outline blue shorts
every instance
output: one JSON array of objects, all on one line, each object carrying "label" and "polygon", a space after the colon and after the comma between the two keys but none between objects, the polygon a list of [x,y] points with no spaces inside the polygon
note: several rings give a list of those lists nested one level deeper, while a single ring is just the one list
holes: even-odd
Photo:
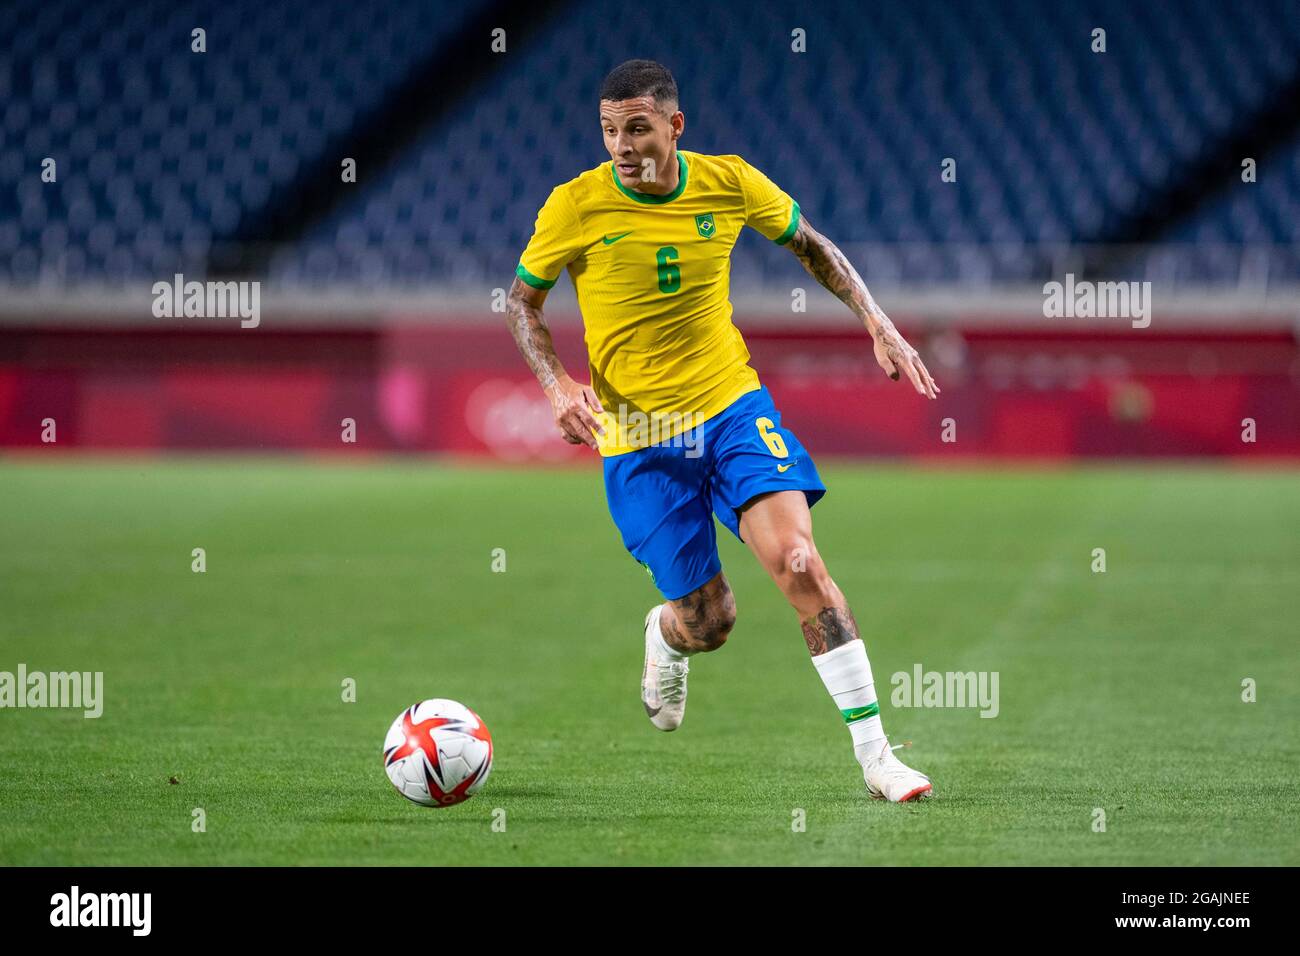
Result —
[{"label": "blue shorts", "polygon": [[686,434],[649,447],[603,459],[608,507],[627,549],[649,572],[660,592],[669,600],[680,598],[701,587],[720,572],[713,515],[740,539],[738,510],[760,493],[787,490],[804,490],[811,508],[826,492],[813,461],[794,434],[780,425],[780,417],[765,386],[741,396],[723,411]]}]

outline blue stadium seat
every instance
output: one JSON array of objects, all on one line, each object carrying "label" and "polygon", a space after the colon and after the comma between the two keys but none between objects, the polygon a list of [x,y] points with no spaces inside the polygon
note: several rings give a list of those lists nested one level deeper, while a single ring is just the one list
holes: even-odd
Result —
[{"label": "blue stadium seat", "polygon": [[[485,2],[436,4],[411,0],[314,0],[307,2],[152,0],[86,3],[81,0],[21,0],[0,7],[0,175],[13,189],[0,190],[0,279],[24,283],[50,277],[72,282],[163,275],[175,268],[201,272],[209,251],[292,183],[303,166],[319,159],[330,141],[378,106],[415,64]],[[56,159],[58,183],[40,182],[41,160]],[[205,29],[207,53],[191,52],[191,30]]]},{"label": "blue stadium seat", "polygon": [[[1031,280],[1035,246],[1111,240],[1160,193],[1177,185],[1300,74],[1300,5],[1291,0],[1254,0],[1248,13],[1219,0],[1114,0],[1045,4],[1037,0],[834,0],[792,8],[782,0],[681,5],[618,6],[575,0],[500,62],[500,68],[383,170],[363,170],[353,195],[272,259],[273,276],[306,284],[506,281],[551,187],[606,159],[596,121],[596,91],[606,70],[633,55],[662,59],[677,74],[687,118],[685,149],[743,155],[796,197],[810,219],[839,243],[873,250],[861,271],[906,281]],[[413,70],[488,1],[324,0],[290,2],[165,0],[20,0],[0,8],[0,153],[0,228],[0,280],[11,282],[117,280],[202,270],[209,255],[300,185],[302,171],[330,156]],[[1209,278],[1235,276],[1242,244],[1300,243],[1300,139],[1259,158],[1260,182],[1212,196],[1185,221],[1169,224],[1166,241],[1220,247],[1187,260]],[[737,246],[732,278],[739,284],[797,268],[784,252],[749,234]],[[40,160],[58,160],[58,184],[39,181]],[[190,30],[206,28],[208,53],[190,53]],[[957,182],[940,181],[941,162],[956,159]],[[1106,29],[1106,53],[1091,51],[1093,28]],[[794,28],[805,30],[807,53],[791,51]],[[1294,249],[1270,259],[1294,267]]]}]

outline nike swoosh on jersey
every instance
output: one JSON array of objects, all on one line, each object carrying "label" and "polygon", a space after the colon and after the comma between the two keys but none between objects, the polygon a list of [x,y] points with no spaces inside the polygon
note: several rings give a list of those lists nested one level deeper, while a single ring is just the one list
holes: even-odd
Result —
[{"label": "nike swoosh on jersey", "polygon": [[778,465],[777,469],[779,473],[784,473],[796,464],[797,464],[797,461],[782,465]]},{"label": "nike swoosh on jersey", "polygon": [[603,244],[610,245],[631,234],[631,231],[612,236],[605,236],[603,239]]}]

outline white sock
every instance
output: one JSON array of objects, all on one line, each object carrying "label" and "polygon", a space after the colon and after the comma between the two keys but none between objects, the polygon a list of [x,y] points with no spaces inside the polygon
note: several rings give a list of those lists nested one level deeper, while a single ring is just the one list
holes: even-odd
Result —
[{"label": "white sock", "polygon": [[651,630],[651,636],[657,647],[666,660],[673,661],[681,661],[695,652],[682,652],[668,644],[662,632],[661,623],[661,614],[665,605],[661,604],[654,609],[655,613],[652,619]]},{"label": "white sock", "polygon": [[848,725],[857,759],[861,763],[865,758],[877,756],[881,750],[885,740],[872,674],[863,640],[856,639],[833,650],[811,658],[823,682]]}]

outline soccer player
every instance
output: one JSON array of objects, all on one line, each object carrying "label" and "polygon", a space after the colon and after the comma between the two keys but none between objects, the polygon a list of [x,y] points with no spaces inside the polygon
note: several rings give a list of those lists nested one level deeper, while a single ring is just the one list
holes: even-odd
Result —
[{"label": "soccer player", "polygon": [[[883,731],[872,672],[853,614],[821,558],[812,535],[810,509],[826,492],[812,459],[782,418],[752,367],[729,301],[729,256],[744,225],[792,251],[811,275],[859,316],[873,340],[875,360],[892,380],[905,375],[919,395],[934,399],[939,390],[920,358],[874,301],[857,272],[836,246],[815,230],[794,200],[738,155],[702,155],[677,148],[686,126],[672,73],[654,61],[631,59],[604,79],[599,96],[599,119],[610,160],[553,189],[538,215],[534,234],[521,257],[508,299],[508,322],[520,350],[551,402],[557,427],[569,443],[585,443],[602,455],[608,506],[626,548],[648,571],[665,600],[646,615],[641,697],[654,727],[674,731],[684,717],[690,656],[720,649],[736,622],[735,602],[717,554],[713,515],[746,544],[797,613],[814,666],[847,724],[870,796],[902,803],[930,795],[931,782],[896,758]],[[591,384],[574,381],[556,357],[542,304],[564,268],[572,278],[584,323]]]}]

